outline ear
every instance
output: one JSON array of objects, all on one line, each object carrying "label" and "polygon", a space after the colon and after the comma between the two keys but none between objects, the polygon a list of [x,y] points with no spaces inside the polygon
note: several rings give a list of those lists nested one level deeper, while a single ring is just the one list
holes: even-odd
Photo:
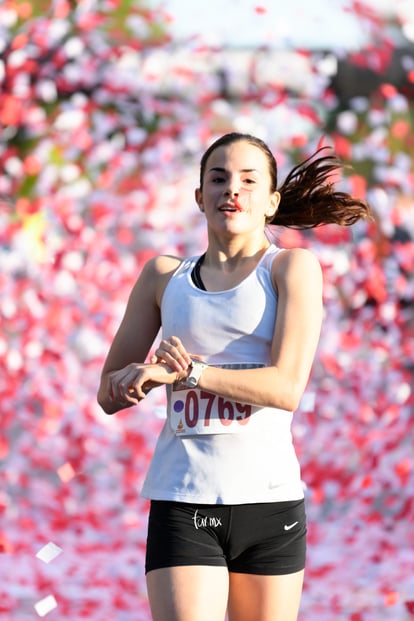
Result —
[{"label": "ear", "polygon": [[280,193],[276,191],[272,193],[270,200],[270,202],[267,208],[265,213],[266,217],[272,217],[276,214],[280,201],[281,197]]},{"label": "ear", "polygon": [[200,211],[204,212],[203,201],[202,197],[202,193],[200,189],[198,187],[195,191],[195,199],[199,207]]}]

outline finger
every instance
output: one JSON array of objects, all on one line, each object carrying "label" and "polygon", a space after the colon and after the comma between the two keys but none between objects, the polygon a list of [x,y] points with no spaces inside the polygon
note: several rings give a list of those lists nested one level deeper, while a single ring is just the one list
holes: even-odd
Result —
[{"label": "finger", "polygon": [[157,358],[157,362],[163,362],[169,366],[173,371],[180,371],[185,370],[188,366],[177,351],[172,351],[171,353],[161,349],[156,350]]},{"label": "finger", "polygon": [[[138,402],[145,398],[148,392],[157,384],[146,378],[148,374],[141,371],[137,374],[137,370],[133,368],[128,375],[123,381],[123,390],[125,384],[127,385],[126,392],[126,398],[131,401]],[[147,369],[151,368],[147,365],[146,365]]]},{"label": "finger", "polygon": [[140,393],[139,386],[139,382],[134,377],[130,377],[127,382],[120,385],[120,393],[122,396],[122,398],[131,403],[136,403],[143,397]]},{"label": "finger", "polygon": [[173,336],[169,338],[171,343],[176,349],[176,350],[183,361],[184,361],[185,365],[183,368],[187,368],[190,363],[191,365],[191,359],[190,355],[187,351],[182,342],[178,337],[174,336]]},{"label": "finger", "polygon": [[120,391],[119,392],[120,396],[120,400],[126,403],[135,404],[137,404],[140,399],[139,398],[137,392],[133,386],[128,386],[125,390],[124,387],[120,387]]},{"label": "finger", "polygon": [[178,337],[173,336],[168,339],[162,340],[156,352],[157,356],[167,363],[175,370],[186,370],[191,362],[191,359],[181,341]]},{"label": "finger", "polygon": [[167,342],[172,343],[170,344],[177,348],[183,347],[182,346],[182,342],[180,338],[176,336],[172,335],[174,336],[169,337],[169,339],[167,339]]},{"label": "finger", "polygon": [[140,386],[134,392],[138,401],[140,401],[145,398],[150,391],[151,389],[150,387]]},{"label": "finger", "polygon": [[135,374],[131,372],[127,372],[126,374],[121,375],[117,374],[112,377],[111,380],[112,391],[116,400],[127,403],[135,404],[138,402],[137,397],[135,386]]}]

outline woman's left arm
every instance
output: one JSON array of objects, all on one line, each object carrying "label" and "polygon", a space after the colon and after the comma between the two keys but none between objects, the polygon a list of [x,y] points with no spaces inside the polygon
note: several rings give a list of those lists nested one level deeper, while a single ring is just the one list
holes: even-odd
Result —
[{"label": "woman's left arm", "polygon": [[293,249],[280,254],[274,265],[273,278],[278,291],[278,310],[272,344],[272,359],[278,378],[279,399],[286,399],[288,407],[282,409],[293,410],[297,408],[308,381],[319,340],[323,315],[323,283],[321,266],[314,254],[304,249]]},{"label": "woman's left arm", "polygon": [[[251,404],[262,407],[272,407],[293,411],[297,408],[308,381],[319,339],[323,314],[322,297],[322,270],[316,257],[307,249],[292,249],[281,252],[274,261],[272,272],[273,281],[278,294],[277,314],[271,348],[272,365],[261,368],[233,370],[210,366],[203,371],[198,383],[199,388],[217,394],[234,401]],[[174,346],[164,342],[157,354],[179,372],[186,363],[188,354],[183,343],[175,339]]]}]

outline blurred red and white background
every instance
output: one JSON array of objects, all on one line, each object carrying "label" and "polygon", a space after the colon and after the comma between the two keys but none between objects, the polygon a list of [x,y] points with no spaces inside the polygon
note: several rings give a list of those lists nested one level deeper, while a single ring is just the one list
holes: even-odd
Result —
[{"label": "blurred red and white background", "polygon": [[[257,134],[271,146],[279,163],[281,180],[290,167],[322,145],[331,146],[352,167],[338,183],[372,203],[376,219],[345,230],[330,226],[310,232],[272,231],[281,245],[305,245],[319,256],[325,275],[325,321],[318,355],[306,394],[295,417],[294,433],[303,471],[309,518],[309,555],[300,621],[405,621],[414,618],[414,42],[414,20],[409,1],[391,3],[340,2],[344,25],[351,15],[360,37],[347,48],[340,39],[341,21],[335,23],[339,46],[325,45],[319,20],[308,20],[308,28],[320,33],[321,44],[299,46],[288,36],[296,24],[275,21],[269,4],[241,3],[250,13],[252,29],[266,26],[267,36],[260,45],[231,38],[228,42],[200,31],[194,19],[191,35],[176,34],[177,15],[165,4],[130,0],[4,0],[0,6],[0,392],[0,619],[22,621],[47,616],[49,620],[144,621],[149,619],[143,571],[147,504],[139,491],[164,414],[164,394],[155,391],[138,407],[107,418],[95,402],[102,361],[121,317],[130,290],[146,259],[157,253],[194,254],[205,248],[204,223],[193,201],[200,155],[213,139],[232,129]],[[228,23],[241,7],[231,1],[228,15],[215,15],[218,24]]]}]

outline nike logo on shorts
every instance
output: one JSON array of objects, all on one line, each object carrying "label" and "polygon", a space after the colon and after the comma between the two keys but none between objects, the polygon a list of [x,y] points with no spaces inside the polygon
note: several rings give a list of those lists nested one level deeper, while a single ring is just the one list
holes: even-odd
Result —
[{"label": "nike logo on shorts", "polygon": [[298,524],[298,521],[297,521],[293,523],[288,525],[289,524],[285,524],[284,526],[284,530],[287,531],[291,530],[292,528]]}]

